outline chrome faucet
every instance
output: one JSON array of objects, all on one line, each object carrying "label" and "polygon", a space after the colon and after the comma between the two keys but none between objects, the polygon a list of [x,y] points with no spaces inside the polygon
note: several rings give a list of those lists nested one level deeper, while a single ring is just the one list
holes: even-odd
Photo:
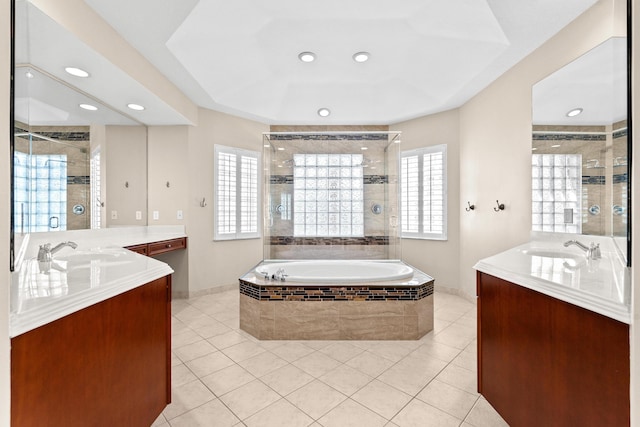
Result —
[{"label": "chrome faucet", "polygon": [[285,273],[285,269],[283,268],[279,268],[273,276],[272,274],[272,279],[274,280],[285,281],[285,279],[287,276]]},{"label": "chrome faucet", "polygon": [[68,242],[63,242],[59,244],[52,248],[50,242],[39,246],[39,252],[38,250],[37,260],[40,262],[48,262],[52,261],[53,254],[68,246],[73,249],[77,249],[77,243],[70,241],[66,241]]},{"label": "chrome faucet", "polygon": [[601,254],[600,245],[593,242],[592,241],[588,247],[584,244],[576,240],[569,240],[564,243],[564,247],[569,247],[570,245],[574,245],[586,252],[588,259],[595,260],[601,258]]}]

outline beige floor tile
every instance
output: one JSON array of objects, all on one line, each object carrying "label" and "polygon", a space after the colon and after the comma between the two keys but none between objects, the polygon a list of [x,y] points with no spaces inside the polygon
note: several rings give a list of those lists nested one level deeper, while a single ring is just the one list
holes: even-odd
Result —
[{"label": "beige floor tile", "polygon": [[218,399],[215,399],[171,420],[171,427],[233,427],[241,421]]},{"label": "beige floor tile", "polygon": [[243,422],[249,427],[305,427],[315,423],[313,419],[284,399],[282,399],[255,414]]},{"label": "beige floor tile", "polygon": [[251,341],[244,341],[240,343],[226,348],[221,351],[231,359],[237,363],[255,356],[266,351],[263,347],[256,343]]},{"label": "beige floor tile", "polygon": [[345,364],[358,370],[372,377],[376,377],[394,364],[394,362],[381,356],[375,354],[368,351],[364,351],[348,361]]},{"label": "beige floor tile", "polygon": [[259,380],[255,380],[226,394],[220,398],[225,405],[237,416],[242,420],[247,418],[274,403],[281,398],[279,395]]},{"label": "beige floor tile", "polygon": [[183,364],[183,362],[172,350],[171,355],[171,365],[172,367],[177,366]]},{"label": "beige floor tile", "polygon": [[261,377],[288,364],[287,361],[274,354],[269,351],[265,351],[257,355],[239,362],[240,365],[256,377]]},{"label": "beige floor tile", "polygon": [[314,352],[315,350],[299,342],[287,342],[270,350],[275,354],[289,362],[292,362],[300,358],[310,354]]},{"label": "beige floor tile", "polygon": [[320,350],[331,345],[333,344],[331,343],[336,343],[336,341],[326,340],[305,340],[303,343],[309,347],[315,350]]},{"label": "beige floor tile", "polygon": [[437,333],[434,337],[434,341],[462,350],[466,348],[470,344],[474,337],[466,334],[465,333],[461,333],[457,330],[451,328],[456,325],[451,325],[443,330],[442,332]]},{"label": "beige floor tile", "polygon": [[452,364],[450,364],[437,375],[438,380],[458,388],[472,394],[477,395],[477,374],[474,372]]},{"label": "beige floor tile", "polygon": [[230,330],[229,332],[209,338],[208,341],[217,348],[221,350],[227,348],[245,341],[247,341],[247,339],[236,331]]},{"label": "beige floor tile", "polygon": [[412,359],[405,359],[392,367],[378,377],[379,380],[400,390],[412,396],[414,396],[438,374],[438,366],[444,367],[446,363],[435,359],[431,359],[430,364],[423,360],[421,364]]},{"label": "beige floor tile", "polygon": [[163,414],[160,414],[156,420],[152,423],[151,427],[163,427],[168,426],[168,423],[166,419]]},{"label": "beige floor tile", "polygon": [[368,346],[367,350],[372,353],[390,360],[394,362],[397,362],[406,356],[414,350],[415,350],[415,346],[408,345],[408,342],[400,341],[381,341],[372,343]]},{"label": "beige floor tile", "polygon": [[325,347],[320,349],[320,353],[321,352],[343,363],[344,363],[365,351],[363,349],[347,342],[333,342],[329,341]]},{"label": "beige floor tile", "polygon": [[319,377],[339,366],[340,362],[320,352],[314,352],[291,363],[314,377]]},{"label": "beige floor tile", "polygon": [[459,389],[453,386],[434,379],[417,395],[418,399],[450,414],[461,420],[465,418],[477,400],[478,396]]},{"label": "beige floor tile", "polygon": [[239,317],[233,317],[233,318],[221,320],[221,324],[222,323],[230,328],[237,330],[239,329],[240,325]]},{"label": "beige floor tile", "polygon": [[203,377],[219,370],[225,368],[234,364],[234,362],[221,352],[218,351],[196,359],[186,362],[186,366],[190,369],[199,377]]},{"label": "beige floor tile", "polygon": [[314,419],[318,419],[344,401],[347,397],[341,393],[318,380],[315,380],[286,396],[287,400],[310,416]]},{"label": "beige floor tile", "polygon": [[217,396],[219,397],[252,381],[256,379],[254,376],[238,365],[235,364],[228,367],[201,378],[202,382]]},{"label": "beige floor tile", "polygon": [[442,331],[452,324],[452,322],[451,322],[436,318],[434,318],[434,326],[433,330],[436,334]]},{"label": "beige floor tile", "polygon": [[458,427],[462,421],[442,411],[419,400],[414,399],[397,415],[391,421],[401,427]]},{"label": "beige floor tile", "polygon": [[172,316],[171,328],[172,336],[181,333],[188,331],[190,328],[182,322],[176,318]]},{"label": "beige floor tile", "polygon": [[200,341],[202,337],[192,330],[188,328],[182,332],[176,334],[172,336],[171,340],[173,349],[177,348]]},{"label": "beige floor tile", "polygon": [[215,398],[213,394],[201,381],[197,380],[177,387],[173,387],[171,395],[172,403],[165,408],[163,412],[164,416],[170,421],[174,418],[187,412]]},{"label": "beige floor tile", "polygon": [[205,326],[194,329],[197,334],[206,339],[214,337],[232,331],[229,327],[219,322],[215,321],[216,322]]},{"label": "beige floor tile", "polygon": [[461,353],[461,350],[435,341],[429,341],[424,343],[411,354],[425,354],[430,355],[446,362],[450,362]]},{"label": "beige floor tile", "polygon": [[186,362],[206,355],[214,352],[218,350],[215,347],[205,340],[203,339],[181,347],[174,347],[174,352],[182,361]]},{"label": "beige floor tile", "polygon": [[352,399],[379,414],[387,419],[392,419],[412,398],[411,396],[378,380],[374,380],[351,396]]},{"label": "beige floor tile", "polygon": [[357,370],[346,365],[341,365],[319,377],[320,380],[339,391],[348,396],[351,395],[369,383],[373,378]]},{"label": "beige floor tile", "polygon": [[290,364],[288,364],[271,372],[261,377],[260,379],[281,395],[285,396],[307,384],[314,380],[314,377],[308,374],[296,367]]},{"label": "beige floor tile", "polygon": [[194,373],[184,364],[180,363],[180,364],[173,366],[172,365],[171,376],[172,387],[178,387],[198,379]]},{"label": "beige floor tile", "polygon": [[356,402],[350,399],[347,399],[317,421],[324,427],[383,427],[389,421],[379,415]]},{"label": "beige floor tile", "polygon": [[467,351],[463,351],[451,362],[452,364],[469,370],[477,373],[477,355],[473,352]]},{"label": "beige floor tile", "polygon": [[486,400],[482,397],[480,397],[465,420],[465,422],[474,427],[508,427],[508,424],[504,420]]}]

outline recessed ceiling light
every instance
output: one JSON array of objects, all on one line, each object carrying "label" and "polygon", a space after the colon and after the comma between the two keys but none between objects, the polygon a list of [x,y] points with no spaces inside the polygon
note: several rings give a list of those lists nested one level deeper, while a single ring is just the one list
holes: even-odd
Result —
[{"label": "recessed ceiling light", "polygon": [[264,144],[263,146],[264,148],[268,148],[271,146],[268,144]]},{"label": "recessed ceiling light", "polygon": [[89,73],[86,71],[79,68],[73,67],[66,67],[65,70],[67,73],[77,77],[81,77],[84,78],[89,77]]},{"label": "recessed ceiling light", "polygon": [[140,111],[145,110],[145,107],[138,104],[131,103],[127,105],[127,107],[133,110]]},{"label": "recessed ceiling light", "polygon": [[284,151],[286,149],[282,147],[278,147],[277,150],[282,151]]},{"label": "recessed ceiling light", "polygon": [[330,115],[331,113],[329,109],[327,108],[320,108],[317,112],[318,115],[322,117],[326,117]]},{"label": "recessed ceiling light", "polygon": [[298,56],[299,60],[300,60],[303,62],[308,62],[306,63],[312,62],[314,61],[316,57],[314,53],[312,52],[301,52]]},{"label": "recessed ceiling light", "polygon": [[98,110],[98,108],[97,107],[90,104],[79,104],[79,107],[85,109],[85,110],[94,111]]},{"label": "recessed ceiling light", "polygon": [[364,150],[363,151],[368,149],[368,147],[364,146],[360,148],[362,149],[360,150]]},{"label": "recessed ceiling light", "polygon": [[539,148],[534,147],[533,149],[532,147],[532,151],[535,151]]},{"label": "recessed ceiling light", "polygon": [[29,79],[31,79],[35,77],[34,74],[29,71],[28,70],[25,74],[25,76]]},{"label": "recessed ceiling light", "polygon": [[368,52],[357,52],[352,56],[353,60],[360,63],[365,62],[369,59],[370,55]]},{"label": "recessed ceiling light", "polygon": [[584,109],[580,108],[576,108],[574,109],[573,109],[568,112],[567,112],[566,116],[570,117],[574,117],[582,113]]},{"label": "recessed ceiling light", "polygon": [[558,148],[562,146],[559,144],[555,144],[557,145],[552,145],[551,148]]}]

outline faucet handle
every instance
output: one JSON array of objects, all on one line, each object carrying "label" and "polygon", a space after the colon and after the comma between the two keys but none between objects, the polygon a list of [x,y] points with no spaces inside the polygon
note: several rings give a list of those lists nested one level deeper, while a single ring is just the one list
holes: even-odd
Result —
[{"label": "faucet handle", "polygon": [[590,245],[590,251],[591,259],[600,259],[601,257],[601,253],[600,244],[596,244],[592,242]]}]

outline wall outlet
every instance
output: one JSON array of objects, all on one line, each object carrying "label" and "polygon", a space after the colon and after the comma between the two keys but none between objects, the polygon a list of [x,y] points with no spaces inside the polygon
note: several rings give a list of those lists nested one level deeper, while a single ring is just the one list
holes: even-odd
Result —
[{"label": "wall outlet", "polygon": [[111,219],[113,220],[117,220],[118,218],[118,214],[116,210],[112,210],[111,213]]},{"label": "wall outlet", "polygon": [[136,219],[137,220],[141,220],[142,218],[142,212],[140,211],[136,211],[135,215]]},{"label": "wall outlet", "polygon": [[159,220],[159,211],[153,211],[153,220]]},{"label": "wall outlet", "polygon": [[182,220],[183,218],[183,212],[182,210],[178,210],[177,213],[177,218],[178,220]]}]

